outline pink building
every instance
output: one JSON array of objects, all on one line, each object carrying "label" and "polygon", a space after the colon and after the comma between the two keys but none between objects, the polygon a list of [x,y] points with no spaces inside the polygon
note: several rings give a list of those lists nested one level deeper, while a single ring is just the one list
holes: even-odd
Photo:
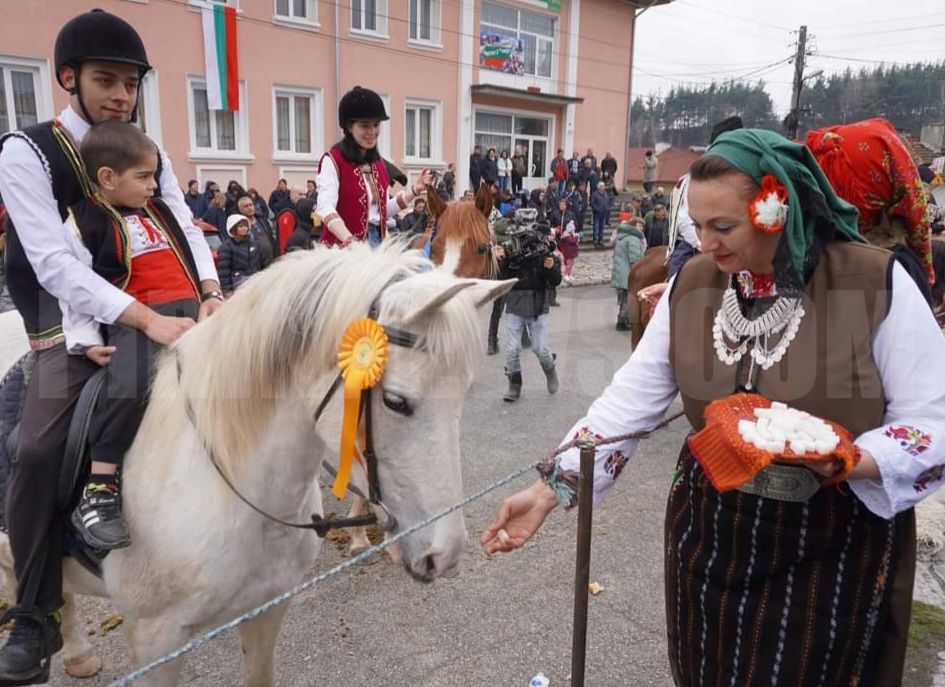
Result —
[{"label": "pink building", "polygon": [[200,0],[31,0],[6,13],[0,25],[0,133],[51,117],[64,108],[68,96],[57,86],[51,60],[57,28],[76,14],[96,6],[124,17],[141,32],[154,70],[143,80],[140,124],[169,152],[179,179],[213,180],[224,186],[232,178],[267,195],[281,176],[300,184],[315,176],[318,156],[341,136],[336,114],[339,96],[356,84],[372,88],[383,95],[392,121],[383,124],[381,152],[411,176],[426,166],[442,170],[449,161],[457,164],[457,192],[467,187],[469,154],[475,144],[503,149],[523,148],[530,162],[526,187],[542,186],[557,148],[583,153],[590,147],[600,159],[609,149],[618,160],[618,178],[625,178],[632,40],[635,14],[643,7],[672,0],[320,0],[217,0],[237,7],[240,96],[239,112],[209,111],[207,105]]}]

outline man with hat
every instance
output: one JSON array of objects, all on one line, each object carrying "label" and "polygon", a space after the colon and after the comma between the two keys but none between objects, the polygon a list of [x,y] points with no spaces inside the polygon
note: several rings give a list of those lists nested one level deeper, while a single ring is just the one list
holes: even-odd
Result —
[{"label": "man with hat", "polygon": [[[69,253],[61,229],[68,207],[91,195],[92,189],[80,166],[77,146],[93,124],[110,119],[134,122],[140,80],[150,68],[141,38],[131,25],[111,13],[93,9],[64,24],[55,43],[56,81],[71,94],[69,105],[57,118],[0,137],[0,190],[8,210],[6,267],[11,296],[23,319],[36,360],[21,420],[16,460],[12,463],[7,500],[7,520],[18,586],[16,606],[7,614],[17,621],[0,653],[0,684],[25,684],[48,681],[50,657],[62,647],[58,610],[62,604],[63,518],[57,509],[56,496],[65,439],[78,394],[97,366],[85,357],[67,355],[62,334],[59,300],[103,323],[124,323],[171,342],[185,329],[172,318],[161,318],[101,277]],[[196,228],[166,153],[159,154],[156,195],[162,197],[183,228],[194,256],[203,296],[200,318],[213,313],[222,301],[212,257],[200,230]],[[103,503],[103,517],[113,510]]]}]

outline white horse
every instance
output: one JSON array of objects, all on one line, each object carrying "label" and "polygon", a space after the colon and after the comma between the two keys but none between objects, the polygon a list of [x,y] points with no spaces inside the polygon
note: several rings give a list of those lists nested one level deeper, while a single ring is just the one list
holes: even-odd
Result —
[{"label": "white horse", "polygon": [[[67,592],[108,596],[124,617],[124,627],[134,665],[148,664],[211,627],[225,622],[298,584],[315,559],[321,541],[311,532],[286,528],[264,518],[241,501],[214,468],[210,453],[236,489],[256,506],[280,519],[302,523],[323,510],[317,478],[322,460],[338,461],[343,391],[335,395],[316,425],[312,416],[337,376],[336,353],[346,327],[376,304],[378,323],[417,335],[414,348],[391,345],[384,377],[372,392],[374,444],[384,505],[404,530],[462,498],[458,426],[464,397],[471,383],[474,363],[482,353],[476,310],[511,288],[512,283],[458,279],[441,267],[422,271],[423,259],[395,244],[373,252],[367,246],[295,252],[249,280],[219,312],[187,333],[159,363],[147,413],[124,463],[123,504],[133,545],[111,553],[104,561],[101,581],[67,558],[64,569]],[[405,568],[416,578],[426,582],[454,570],[464,549],[466,534],[462,513],[454,513],[399,541]],[[267,687],[275,684],[275,642],[288,605],[284,604],[240,626],[246,685]],[[64,621],[65,659],[92,650],[71,621]],[[163,687],[177,684],[182,660],[152,671],[146,684]],[[0,537],[0,559],[10,560],[8,540]]]}]

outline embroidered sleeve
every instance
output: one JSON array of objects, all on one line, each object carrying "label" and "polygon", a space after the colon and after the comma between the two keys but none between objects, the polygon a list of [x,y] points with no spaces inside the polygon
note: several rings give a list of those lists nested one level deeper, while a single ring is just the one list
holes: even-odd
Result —
[{"label": "embroidered sleeve", "polygon": [[890,310],[874,337],[873,356],[881,375],[887,407],[883,425],[858,437],[855,443],[872,454],[881,472],[882,480],[850,480],[850,487],[871,511],[880,517],[889,518],[911,507],[941,487],[945,478],[945,385],[945,339],[922,296],[903,268],[896,264],[893,273],[893,294]]},{"label": "embroidered sleeve", "polygon": [[[590,407],[586,415],[566,434],[562,443],[566,443],[582,435],[597,439],[651,429],[659,423],[678,391],[674,375],[669,362],[669,297],[661,298],[643,339],[628,361],[616,372],[610,384]],[[580,453],[578,449],[570,449],[538,469],[543,478],[556,493],[560,503],[569,508],[577,504],[577,489],[580,470]],[[598,448],[595,457],[594,505],[602,502],[635,451],[637,440],[630,441]]]}]

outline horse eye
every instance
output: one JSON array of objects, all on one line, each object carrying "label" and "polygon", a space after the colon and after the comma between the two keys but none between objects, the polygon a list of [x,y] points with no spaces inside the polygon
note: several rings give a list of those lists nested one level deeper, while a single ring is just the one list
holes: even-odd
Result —
[{"label": "horse eye", "polygon": [[406,399],[401,396],[388,392],[383,392],[383,402],[387,408],[396,413],[406,416],[411,416],[413,411],[412,408]]}]

